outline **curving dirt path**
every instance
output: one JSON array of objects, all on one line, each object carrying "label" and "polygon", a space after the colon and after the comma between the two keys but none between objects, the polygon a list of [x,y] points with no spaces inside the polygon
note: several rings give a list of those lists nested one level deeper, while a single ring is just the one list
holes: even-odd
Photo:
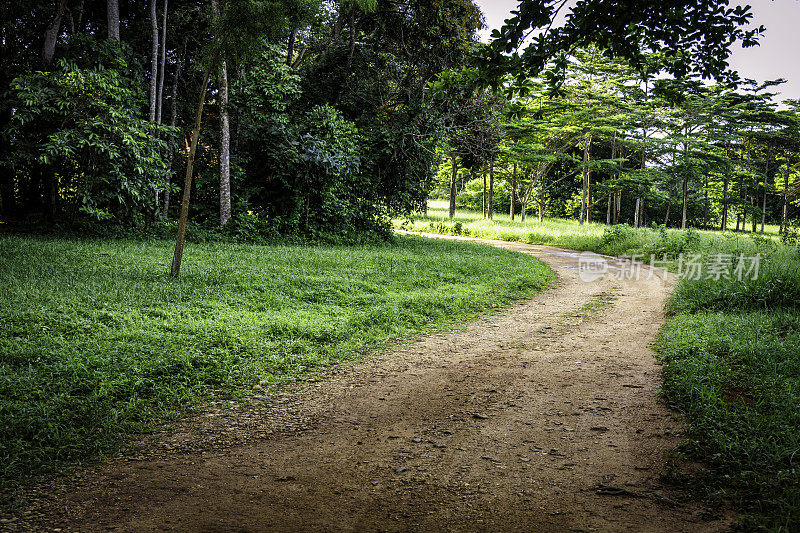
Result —
[{"label": "curving dirt path", "polygon": [[408,342],[354,364],[340,366],[323,380],[300,383],[278,397],[264,397],[251,409],[218,408],[147,445],[151,451],[114,459],[82,474],[75,485],[30,507],[28,517],[4,524],[11,529],[103,531],[354,531],[714,531],[727,529],[730,520],[705,521],[702,507],[692,502],[679,503],[680,496],[658,483],[670,450],[680,443],[681,420],[659,400],[660,370],[649,347],[663,319],[662,307],[669,284],[643,267],[640,281],[619,281],[610,275],[589,284],[580,280],[576,253],[543,246],[481,241],[537,256],[559,272],[560,281],[549,291],[509,309],[451,332]]}]

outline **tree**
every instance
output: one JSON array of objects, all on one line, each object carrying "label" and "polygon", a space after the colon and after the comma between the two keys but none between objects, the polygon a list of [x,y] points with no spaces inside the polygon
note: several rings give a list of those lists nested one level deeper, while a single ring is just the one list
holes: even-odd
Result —
[{"label": "tree", "polygon": [[[594,43],[609,56],[625,58],[636,68],[646,64],[648,53],[661,53],[661,69],[680,78],[690,74],[729,80],[736,78],[728,70],[727,60],[732,42],[741,41],[744,47],[757,45],[757,38],[764,28],[743,29],[752,19],[749,6],[729,8],[727,0],[711,0],[699,3],[676,0],[631,0],[623,3],[615,0],[583,0],[572,7],[563,26],[554,28],[553,19],[565,6],[566,0],[521,0],[518,8],[499,30],[493,32],[491,45],[481,50],[485,81],[498,85],[506,74],[511,74],[521,87],[528,77],[544,71],[555,58],[555,68],[549,70],[550,81],[557,85],[564,79],[567,63],[566,54]],[[520,44],[536,30],[540,31],[523,50],[519,51]]]},{"label": "tree", "polygon": [[[220,134],[219,167],[219,195],[220,199],[219,212],[219,223],[222,227],[227,223],[231,216],[230,163],[230,122],[228,108],[228,102],[229,96],[227,67],[224,59],[219,66],[217,81],[218,81],[219,122]],[[212,7],[214,11],[215,17],[219,17],[219,6],[217,0],[212,0]]]},{"label": "tree", "polygon": [[119,0],[107,0],[107,25],[108,39],[114,41],[120,41],[120,23],[119,4]]},{"label": "tree", "polygon": [[194,166],[209,78],[214,69],[219,68],[227,55],[235,52],[242,58],[253,54],[260,40],[282,30],[286,22],[286,15],[284,9],[291,8],[290,1],[266,5],[248,0],[227,0],[221,7],[219,16],[215,16],[212,28],[213,39],[207,45],[203,60],[203,75],[195,112],[195,117],[188,154],[176,243],[171,269],[171,277],[178,277],[180,273],[189,207]]}]

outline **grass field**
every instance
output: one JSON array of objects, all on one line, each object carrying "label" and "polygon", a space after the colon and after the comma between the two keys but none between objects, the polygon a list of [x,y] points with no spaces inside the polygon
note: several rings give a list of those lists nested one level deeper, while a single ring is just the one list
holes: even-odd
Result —
[{"label": "grass field", "polygon": [[641,255],[643,259],[668,257],[668,266],[677,271],[680,255],[700,254],[703,258],[728,257],[734,265],[740,257],[749,258],[761,253],[760,268],[756,279],[729,277],[682,278],[668,303],[668,322],[660,332],[656,350],[664,365],[664,394],[667,401],[685,413],[689,424],[689,440],[680,450],[685,457],[705,465],[692,478],[681,480],[683,486],[692,487],[710,502],[731,500],[742,513],[741,524],[746,530],[800,531],[800,253],[797,247],[780,245],[773,235],[760,236],[747,233],[667,230],[588,224],[581,226],[574,221],[528,219],[524,224],[501,215],[488,222],[480,213],[460,212],[454,221],[447,220],[446,204],[434,203],[428,217],[415,217],[413,225],[398,219],[395,226],[420,231],[468,235],[585,250],[614,255]]},{"label": "grass field", "polygon": [[209,244],[187,246],[182,277],[177,282],[166,276],[173,248],[170,242],[78,241],[2,236],[0,240],[0,481],[8,483],[114,449],[125,435],[150,429],[210,396],[241,396],[257,382],[269,386],[364,353],[393,341],[458,322],[542,290],[554,276],[546,266],[530,257],[488,247],[404,237],[392,244],[354,247],[264,246]]}]

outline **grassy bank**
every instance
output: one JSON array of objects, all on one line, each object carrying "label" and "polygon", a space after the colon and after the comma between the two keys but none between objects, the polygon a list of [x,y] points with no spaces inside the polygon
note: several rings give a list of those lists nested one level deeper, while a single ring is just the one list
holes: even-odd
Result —
[{"label": "grassy bank", "polygon": [[[668,258],[668,266],[676,272],[680,267],[679,257],[700,254],[705,271],[698,279],[681,279],[667,305],[669,317],[658,338],[657,351],[664,364],[664,393],[667,401],[685,413],[689,426],[688,440],[681,450],[686,457],[705,465],[686,486],[693,486],[710,501],[731,500],[742,513],[740,522],[747,530],[800,531],[800,253],[796,247],[779,245],[773,238],[745,233],[690,231],[605,226],[564,220],[511,222],[506,215],[487,222],[480,213],[462,212],[451,222],[443,205],[434,205],[428,217],[415,218],[413,223],[396,222],[397,226],[420,231],[468,235],[593,251],[613,255],[641,255],[644,260]],[[740,282],[732,271],[740,257],[747,259],[761,253],[758,277],[744,276]],[[730,278],[709,276],[708,264],[719,257],[731,260]]]},{"label": "grassy bank", "polygon": [[[669,401],[685,412],[690,424],[690,440],[683,451],[690,457],[701,460],[704,464],[695,481],[706,497],[732,500],[742,512],[742,523],[747,530],[800,531],[800,255],[797,249],[766,243],[753,245],[763,256],[758,279],[741,281],[722,279],[681,280],[668,305],[669,319],[659,335],[658,351],[664,363],[665,394]],[[742,253],[732,246],[715,250],[731,254]]]},{"label": "grassy bank", "polygon": [[237,396],[256,383],[275,383],[360,355],[385,343],[458,322],[543,289],[553,274],[541,263],[529,257],[487,247],[407,237],[393,244],[353,247],[260,246],[208,244],[188,246],[181,280],[175,281],[166,276],[173,244],[166,242],[79,241],[0,236],[0,481],[6,483],[115,448],[122,436],[151,428],[211,395]]}]

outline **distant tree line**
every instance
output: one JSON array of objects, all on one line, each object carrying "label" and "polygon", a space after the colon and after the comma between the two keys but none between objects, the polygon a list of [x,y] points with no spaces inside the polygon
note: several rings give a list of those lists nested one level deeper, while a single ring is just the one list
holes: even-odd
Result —
[{"label": "distant tree line", "polygon": [[[636,70],[626,61],[609,59],[593,46],[571,52],[557,92],[544,76],[524,79],[522,96],[488,102],[486,94],[472,96],[472,102],[491,120],[475,121],[482,113],[471,112],[471,124],[448,138],[450,144],[441,150],[437,195],[449,199],[452,212],[457,206],[483,210],[489,219],[496,209],[524,217],[533,209],[540,216],[574,217],[582,222],[627,223],[636,227],[652,223],[672,226],[763,231],[765,224],[777,224],[784,233],[795,216],[800,194],[800,103],[787,99],[780,110],[773,98],[783,79],[758,84],[751,80],[739,80],[734,84],[707,84],[689,75],[679,80],[654,76],[661,58],[655,54],[647,59],[654,67]],[[450,93],[470,71],[441,75],[439,84]]]}]

